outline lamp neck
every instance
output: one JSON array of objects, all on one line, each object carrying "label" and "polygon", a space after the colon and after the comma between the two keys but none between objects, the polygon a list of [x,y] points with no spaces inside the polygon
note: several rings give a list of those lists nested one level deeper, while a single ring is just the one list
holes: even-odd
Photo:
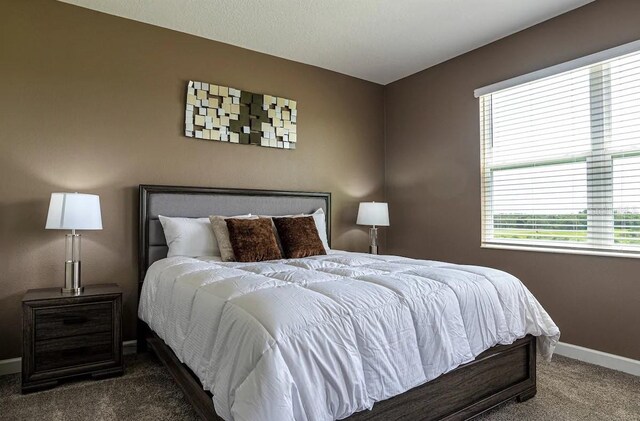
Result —
[{"label": "lamp neck", "polygon": [[62,290],[64,294],[79,295],[82,291],[80,275],[81,267],[81,235],[76,233],[76,229],[72,229],[70,234],[66,234],[65,251],[65,286]]},{"label": "lamp neck", "polygon": [[377,233],[377,229],[374,224],[370,230],[369,229],[370,239],[370,243],[369,252],[372,254],[377,254],[378,252]]}]

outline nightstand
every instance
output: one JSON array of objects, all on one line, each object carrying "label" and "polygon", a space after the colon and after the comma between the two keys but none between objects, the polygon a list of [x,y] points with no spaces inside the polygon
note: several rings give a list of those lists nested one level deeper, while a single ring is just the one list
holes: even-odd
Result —
[{"label": "nightstand", "polygon": [[85,286],[84,291],[81,295],[73,296],[63,294],[60,288],[34,289],[27,292],[22,300],[23,322],[22,392],[26,393],[40,389],[55,386],[60,380],[81,375],[90,375],[95,378],[122,374],[124,370],[122,351],[122,290],[115,284]]}]

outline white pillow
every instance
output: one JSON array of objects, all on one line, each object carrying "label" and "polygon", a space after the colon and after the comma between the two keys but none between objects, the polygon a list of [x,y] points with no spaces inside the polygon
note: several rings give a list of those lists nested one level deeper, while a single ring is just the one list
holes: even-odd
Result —
[{"label": "white pillow", "polygon": [[162,225],[169,250],[168,251],[167,257],[180,256],[196,257],[201,256],[220,256],[220,251],[210,224],[209,218],[191,218],[158,216]]},{"label": "white pillow", "polygon": [[330,249],[327,236],[326,219],[325,214],[322,208],[320,208],[310,215],[313,217],[313,218],[321,240],[327,253]]}]

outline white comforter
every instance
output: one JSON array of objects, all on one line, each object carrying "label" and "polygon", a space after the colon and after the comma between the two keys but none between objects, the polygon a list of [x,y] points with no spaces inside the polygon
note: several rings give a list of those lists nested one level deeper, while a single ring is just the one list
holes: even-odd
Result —
[{"label": "white comforter", "polygon": [[326,256],[255,263],[223,263],[208,259],[173,257],[156,262],[149,268],[141,293],[139,315],[197,375],[206,389],[212,391],[216,412],[226,420],[334,420],[371,407],[376,402],[404,392],[474,359],[478,354],[497,344],[509,344],[527,334],[538,336],[539,350],[543,357],[550,358],[559,337],[559,330],[539,303],[517,278],[499,270],[390,256],[332,252]]}]

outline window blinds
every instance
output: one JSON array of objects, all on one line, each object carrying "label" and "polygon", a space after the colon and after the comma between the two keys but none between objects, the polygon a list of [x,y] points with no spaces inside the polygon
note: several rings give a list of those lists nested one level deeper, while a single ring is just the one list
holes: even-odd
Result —
[{"label": "window blinds", "polygon": [[482,192],[482,240],[484,246],[513,246],[640,254],[640,52],[632,52],[485,94],[480,96]]}]

